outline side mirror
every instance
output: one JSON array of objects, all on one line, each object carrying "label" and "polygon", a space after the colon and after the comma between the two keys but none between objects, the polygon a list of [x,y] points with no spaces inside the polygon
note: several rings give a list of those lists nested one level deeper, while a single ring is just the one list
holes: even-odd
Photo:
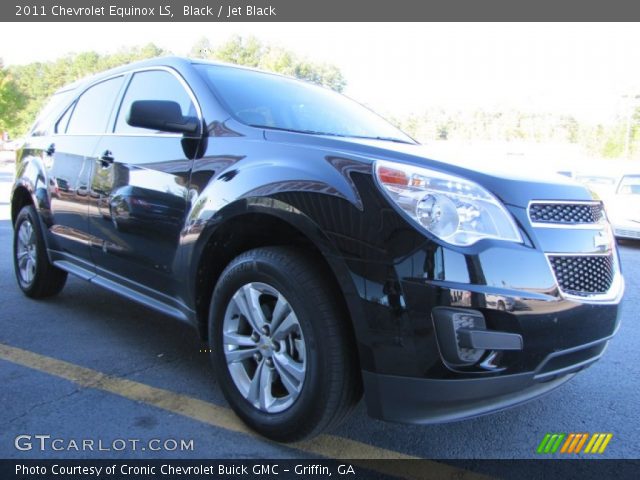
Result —
[{"label": "side mirror", "polygon": [[182,115],[181,107],[177,102],[162,100],[139,100],[132,103],[129,111],[126,116],[126,121],[130,126],[150,129],[158,131],[189,134],[194,134],[198,132],[199,128],[199,123],[197,118]]}]

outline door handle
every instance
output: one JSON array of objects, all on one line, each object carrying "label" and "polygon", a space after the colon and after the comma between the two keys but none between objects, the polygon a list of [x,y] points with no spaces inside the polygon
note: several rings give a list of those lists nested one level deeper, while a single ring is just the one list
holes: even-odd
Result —
[{"label": "door handle", "polygon": [[48,156],[52,156],[55,152],[55,144],[53,143],[51,143],[47,148],[45,151],[46,155]]},{"label": "door handle", "polygon": [[105,150],[99,158],[101,165],[105,168],[112,164],[113,164],[114,160],[113,153],[109,150]]}]

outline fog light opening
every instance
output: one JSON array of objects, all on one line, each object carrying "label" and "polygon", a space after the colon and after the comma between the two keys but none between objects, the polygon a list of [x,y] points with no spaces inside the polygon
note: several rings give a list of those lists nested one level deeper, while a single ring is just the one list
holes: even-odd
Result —
[{"label": "fog light opening", "polygon": [[492,330],[487,329],[486,321],[482,313],[476,310],[445,307],[435,307],[432,313],[440,353],[445,363],[453,367],[466,367],[476,365],[493,357],[496,352],[511,350],[523,350],[523,340],[521,335],[512,333]]},{"label": "fog light opening", "polygon": [[466,341],[465,331],[472,330],[482,330],[486,329],[486,325],[484,317],[480,314],[455,313],[452,319],[456,337],[456,346],[458,354],[458,358],[467,365],[472,365],[479,362],[486,352],[486,350],[474,348],[470,343]]}]

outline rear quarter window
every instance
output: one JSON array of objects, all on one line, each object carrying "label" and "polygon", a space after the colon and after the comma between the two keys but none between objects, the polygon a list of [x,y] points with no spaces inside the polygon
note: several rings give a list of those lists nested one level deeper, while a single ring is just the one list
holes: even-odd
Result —
[{"label": "rear quarter window", "polygon": [[78,135],[101,134],[106,132],[108,123],[117,97],[123,82],[123,77],[121,76],[103,81],[92,86],[88,89],[79,97],[71,114],[68,125],[65,132],[70,135]]},{"label": "rear quarter window", "polygon": [[73,96],[74,90],[66,90],[55,93],[49,100],[39,114],[31,129],[30,136],[43,136],[52,133],[54,123],[62,111],[68,104]]}]

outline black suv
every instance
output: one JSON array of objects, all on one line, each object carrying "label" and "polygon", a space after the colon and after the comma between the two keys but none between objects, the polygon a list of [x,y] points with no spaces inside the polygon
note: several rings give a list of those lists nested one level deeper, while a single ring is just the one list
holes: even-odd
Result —
[{"label": "black suv", "polygon": [[562,177],[540,180],[508,170],[494,173],[431,159],[422,146],[362,106],[330,90],[281,76],[234,66],[177,58],[162,58],[121,67],[59,90],[43,111],[18,154],[16,180],[12,196],[15,269],[18,284],[28,297],[41,298],[60,292],[68,272],[193,325],[211,347],[213,364],[226,398],[239,416],[262,435],[289,442],[313,435],[341,421],[364,394],[370,415],[398,422],[429,423],[464,419],[517,404],[552,390],[598,359],[616,330],[623,283],[617,251],[602,205],[584,188]]}]

